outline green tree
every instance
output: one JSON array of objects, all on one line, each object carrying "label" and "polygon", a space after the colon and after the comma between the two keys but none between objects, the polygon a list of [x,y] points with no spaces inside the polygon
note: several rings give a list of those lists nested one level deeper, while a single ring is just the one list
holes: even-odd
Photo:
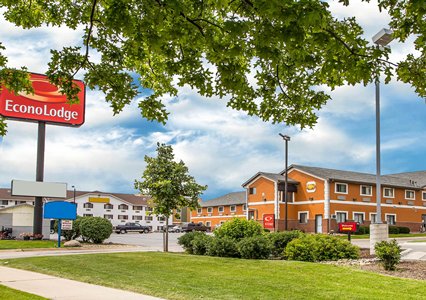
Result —
[{"label": "green tree", "polygon": [[143,173],[142,177],[142,181],[135,180],[135,188],[144,194],[150,195],[154,214],[166,217],[166,226],[164,242],[164,251],[168,252],[168,225],[169,217],[173,214],[173,210],[184,207],[188,207],[194,209],[198,206],[199,197],[207,187],[198,184],[195,180],[189,173],[188,169],[183,161],[175,162],[172,146],[168,145],[157,143],[157,158],[145,156],[146,168]]},{"label": "green tree", "polygon": [[[416,54],[410,54],[403,60],[394,64],[387,61],[389,50],[378,48],[362,37],[363,30],[354,18],[339,20],[333,16],[326,1],[320,0],[92,0],[51,0],[0,0],[0,7],[6,20],[27,29],[43,26],[66,26],[73,29],[84,28],[81,44],[71,45],[60,50],[52,49],[47,74],[53,83],[60,86],[71,102],[77,101],[77,89],[70,80],[80,71],[84,71],[84,81],[90,89],[98,88],[105,93],[114,113],[118,113],[138,95],[138,84],[153,91],[139,102],[142,116],[149,120],[166,121],[168,113],[161,99],[164,94],[177,95],[177,86],[189,85],[205,96],[229,97],[228,106],[273,122],[312,127],[317,121],[316,113],[331,97],[320,87],[327,86],[332,89],[346,84],[371,83],[381,71],[387,75],[386,82],[394,75],[397,79],[413,85],[419,96],[426,97],[425,9],[423,0],[378,0],[378,8],[388,10],[391,17],[389,27],[395,31],[395,39],[404,42],[411,35],[415,36]],[[7,58],[1,52],[5,48],[0,44],[0,82],[12,91],[31,90],[25,71],[7,68]],[[0,134],[5,135],[5,121],[0,118]],[[94,52],[99,53],[100,60],[91,59]],[[349,0],[335,0],[349,6]]]}]

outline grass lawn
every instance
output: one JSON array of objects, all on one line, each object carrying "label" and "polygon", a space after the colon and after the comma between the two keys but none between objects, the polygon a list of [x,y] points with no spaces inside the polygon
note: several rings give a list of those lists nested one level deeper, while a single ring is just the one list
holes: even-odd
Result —
[{"label": "grass lawn", "polygon": [[4,299],[23,300],[41,300],[46,299],[46,298],[35,295],[9,288],[5,286],[0,284],[0,299]]},{"label": "grass lawn", "polygon": [[0,250],[11,249],[20,249],[41,248],[56,248],[57,246],[57,241],[43,240],[31,240],[27,241],[21,240],[0,240]]},{"label": "grass lawn", "polygon": [[136,253],[97,254],[16,259],[7,260],[9,266],[111,287],[123,289],[170,299],[425,299],[426,282],[393,277],[342,267],[323,264],[272,260],[250,260],[196,256],[172,253],[146,252]]}]

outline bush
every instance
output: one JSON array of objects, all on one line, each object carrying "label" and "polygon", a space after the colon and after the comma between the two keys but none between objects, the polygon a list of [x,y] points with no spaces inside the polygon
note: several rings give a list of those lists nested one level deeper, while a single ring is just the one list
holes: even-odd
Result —
[{"label": "bush", "polygon": [[205,255],[209,246],[209,244],[212,238],[211,236],[204,234],[200,235],[196,235],[191,242],[192,248],[192,253],[196,255]]},{"label": "bush", "polygon": [[353,245],[349,242],[336,237],[320,234],[313,235],[305,235],[288,243],[288,244],[284,251],[284,257],[291,260],[306,261],[314,262],[319,261],[346,259],[355,259],[359,258],[359,248]]},{"label": "bush", "polygon": [[400,235],[401,234],[409,234],[410,232],[410,228],[408,227],[398,227]]},{"label": "bush", "polygon": [[272,255],[276,257],[281,257],[288,243],[294,239],[302,237],[304,234],[303,232],[296,230],[293,231],[275,232],[266,235],[266,236],[270,242]]},{"label": "bush", "polygon": [[82,237],[83,235],[83,240],[90,241],[96,244],[100,244],[112,234],[113,228],[112,224],[107,220],[101,217],[87,217],[82,219],[80,222],[80,230]]},{"label": "bush", "polygon": [[248,237],[242,239],[238,242],[237,247],[241,257],[247,259],[265,259],[269,257],[271,253],[271,247],[269,242],[267,238],[263,236],[254,236]]},{"label": "bush", "polygon": [[238,241],[244,238],[258,236],[262,234],[263,230],[262,226],[257,222],[253,220],[249,220],[235,218],[222,224],[223,225],[214,231],[215,236],[220,238],[223,237],[227,237]]},{"label": "bush", "polygon": [[196,231],[197,232],[190,232],[186,233],[178,238],[178,244],[182,246],[187,253],[192,254],[193,254],[193,248],[192,243],[193,239],[197,236],[204,235],[202,236],[206,235],[205,233]]},{"label": "bush", "polygon": [[376,243],[375,247],[375,251],[376,255],[380,260],[385,270],[394,270],[396,269],[396,265],[400,262],[401,256],[401,248],[398,244],[396,240],[395,239],[390,242],[384,241]]},{"label": "bush", "polygon": [[370,228],[367,226],[361,226],[360,225],[359,230],[356,234],[362,235],[363,234],[369,234],[370,232]]},{"label": "bush", "polygon": [[397,234],[401,233],[399,231],[399,227],[395,226],[389,226],[388,229],[388,233],[391,234]]},{"label": "bush", "polygon": [[227,237],[217,238],[219,237],[215,237],[213,238],[212,238],[208,246],[207,253],[205,254],[210,256],[227,257],[240,257],[239,251],[238,251],[235,240],[232,239]]}]

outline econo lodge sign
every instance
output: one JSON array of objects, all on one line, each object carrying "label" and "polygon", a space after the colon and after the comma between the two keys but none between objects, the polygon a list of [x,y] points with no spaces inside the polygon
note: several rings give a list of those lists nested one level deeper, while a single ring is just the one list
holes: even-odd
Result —
[{"label": "econo lodge sign", "polygon": [[72,126],[79,126],[84,123],[85,103],[85,89],[83,81],[72,80],[80,89],[78,96],[80,102],[77,104],[71,104],[67,103],[66,95],[61,94],[59,88],[51,84],[46,76],[32,73],[30,79],[34,90],[34,94],[29,94],[22,92],[16,95],[3,87],[0,93],[0,115],[7,118],[18,119],[33,121],[44,121],[50,123]]}]

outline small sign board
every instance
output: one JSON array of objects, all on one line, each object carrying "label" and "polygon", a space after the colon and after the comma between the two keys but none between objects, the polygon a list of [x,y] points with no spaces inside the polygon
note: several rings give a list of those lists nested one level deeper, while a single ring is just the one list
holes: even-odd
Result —
[{"label": "small sign board", "polygon": [[354,233],[358,231],[359,225],[357,222],[340,222],[342,223],[338,223],[339,228],[339,232],[344,233]]},{"label": "small sign board", "polygon": [[73,221],[71,220],[62,220],[62,230],[72,230],[73,226]]},{"label": "small sign board", "polygon": [[275,215],[273,214],[264,214],[263,217],[263,227],[267,229],[274,229],[275,227]]},{"label": "small sign board", "polygon": [[74,203],[72,203],[64,201],[51,201],[53,202],[49,202],[45,203],[44,208],[44,218],[49,219],[75,220],[77,216],[77,205]]},{"label": "small sign board", "polygon": [[38,197],[61,198],[67,198],[67,184],[65,183],[40,182],[36,181],[32,181],[12,180],[11,185],[11,196],[23,196]]}]

